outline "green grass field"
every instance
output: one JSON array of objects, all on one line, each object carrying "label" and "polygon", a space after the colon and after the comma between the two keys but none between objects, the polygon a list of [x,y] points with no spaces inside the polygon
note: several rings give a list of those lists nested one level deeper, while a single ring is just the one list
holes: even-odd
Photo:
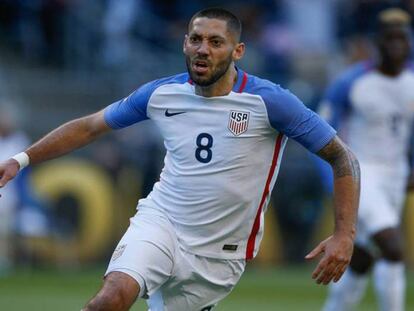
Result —
[{"label": "green grass field", "polygon": [[[26,271],[20,270],[8,276],[0,277],[0,310],[15,311],[29,310],[34,311],[60,311],[79,310],[87,299],[94,294],[101,284],[101,275],[104,271],[104,267],[90,269],[83,271],[72,271],[62,272],[47,270]],[[285,310],[292,311],[307,311],[320,310],[326,291],[326,287],[314,284],[310,277],[311,269],[306,267],[284,267],[264,269],[258,269],[253,267],[248,270],[236,288],[215,310],[220,311],[246,311],[250,310],[271,311]],[[407,310],[414,310],[414,271],[409,271],[408,276],[407,303]],[[365,311],[376,311],[374,296],[371,287],[358,310]],[[147,310],[143,302],[138,302],[131,310]]]}]

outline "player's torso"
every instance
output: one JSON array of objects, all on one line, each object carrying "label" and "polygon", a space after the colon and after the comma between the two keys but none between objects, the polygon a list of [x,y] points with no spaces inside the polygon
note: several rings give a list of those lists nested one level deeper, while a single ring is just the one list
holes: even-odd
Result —
[{"label": "player's torso", "polygon": [[[258,95],[232,93],[227,96],[208,98],[195,95],[190,84],[183,85],[169,85],[161,87],[152,98],[148,107],[148,115],[158,126],[164,139],[167,153],[165,166],[161,177],[173,179],[181,185],[206,190],[205,195],[218,196],[224,204],[227,193],[229,199],[234,195],[234,199],[243,200],[244,196],[250,202],[254,188],[245,193],[246,176],[249,180],[265,178],[266,173],[261,176],[262,167],[270,165],[273,149],[273,143],[277,133],[270,126],[265,107]],[[209,191],[215,192],[220,191],[220,195]]]},{"label": "player's torso", "polygon": [[409,138],[414,111],[414,76],[410,71],[406,71],[396,78],[390,78],[380,74],[376,71],[371,71],[357,80],[353,85],[350,91],[349,97],[351,106],[346,133],[346,139],[353,150],[362,161],[375,161],[386,162],[405,161],[408,145]]},{"label": "player's torso", "polygon": [[[149,198],[167,212],[184,236],[188,229],[188,236],[184,238],[188,244],[200,244],[200,237],[190,232],[196,224],[203,228],[203,235],[208,237],[205,243],[212,243],[217,233],[217,243],[227,235],[236,244],[245,239],[251,229],[251,223],[254,219],[266,182],[267,177],[272,163],[277,133],[270,125],[265,106],[260,96],[233,92],[226,96],[207,98],[195,95],[193,86],[188,83],[179,85],[166,85],[159,88],[151,97],[147,110],[148,115],[158,126],[165,141],[166,150],[165,165],[159,182],[155,187]],[[218,244],[220,252],[223,245]],[[192,241],[193,237],[199,241]],[[247,221],[246,226],[241,225]]]},{"label": "player's torso", "polygon": [[[208,98],[195,95],[187,89],[194,88],[189,84],[182,85],[167,85],[160,88],[153,96],[148,107],[148,115],[158,126],[164,138],[167,151],[174,159],[174,163],[182,172],[190,174],[198,174],[206,172],[214,167],[223,167],[229,165],[241,164],[258,138],[262,139],[267,136],[274,138],[276,132],[270,127],[265,107],[259,96],[248,94],[238,94],[233,92],[227,96]],[[197,173],[193,170],[197,168]]]}]

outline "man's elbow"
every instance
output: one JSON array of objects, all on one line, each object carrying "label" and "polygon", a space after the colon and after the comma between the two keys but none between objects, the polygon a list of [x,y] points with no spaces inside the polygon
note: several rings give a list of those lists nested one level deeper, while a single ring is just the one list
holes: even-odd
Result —
[{"label": "man's elbow", "polygon": [[86,117],[83,120],[87,135],[92,139],[96,138],[103,134],[107,132],[111,129],[106,122],[104,116],[103,110],[98,112],[97,112]]}]

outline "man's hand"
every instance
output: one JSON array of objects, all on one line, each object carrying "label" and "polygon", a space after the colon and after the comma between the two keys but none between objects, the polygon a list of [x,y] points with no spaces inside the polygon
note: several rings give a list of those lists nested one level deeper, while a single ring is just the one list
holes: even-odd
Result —
[{"label": "man's hand", "polygon": [[[15,177],[19,171],[20,167],[19,163],[16,160],[12,159],[7,160],[7,161],[0,163],[0,188],[4,187],[7,183]],[[1,198],[1,193],[0,196]]]},{"label": "man's hand", "polygon": [[309,260],[313,259],[320,254],[324,254],[322,258],[315,269],[312,274],[312,278],[316,280],[317,283],[326,285],[331,281],[337,282],[342,276],[350,262],[353,251],[353,241],[352,237],[335,234],[322,242],[307,255],[306,255],[305,259]]}]

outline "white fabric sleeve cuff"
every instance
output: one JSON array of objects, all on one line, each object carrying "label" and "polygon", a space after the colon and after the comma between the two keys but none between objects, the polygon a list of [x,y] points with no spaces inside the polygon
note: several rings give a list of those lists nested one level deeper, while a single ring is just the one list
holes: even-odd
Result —
[{"label": "white fabric sleeve cuff", "polygon": [[20,152],[22,153],[17,154],[11,158],[15,160],[19,163],[20,169],[18,170],[21,170],[29,165],[30,160],[28,155],[24,152]]}]

